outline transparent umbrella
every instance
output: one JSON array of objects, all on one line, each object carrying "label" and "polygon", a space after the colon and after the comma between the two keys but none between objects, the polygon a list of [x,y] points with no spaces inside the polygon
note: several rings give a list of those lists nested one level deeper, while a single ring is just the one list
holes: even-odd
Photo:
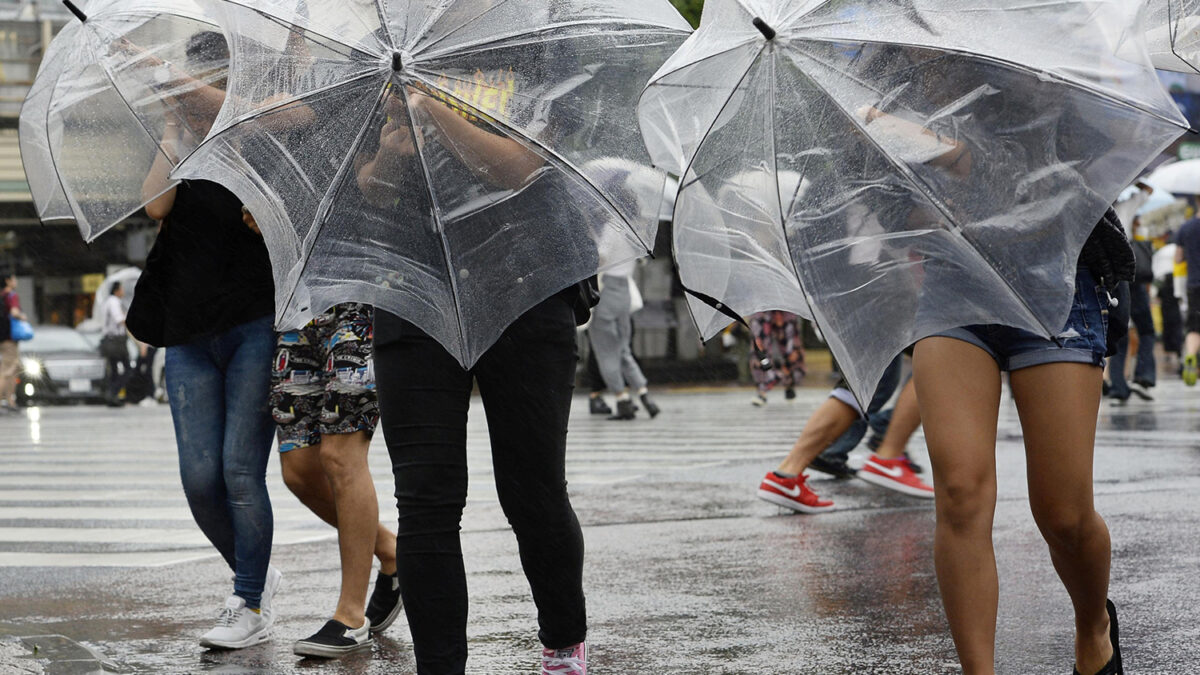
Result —
[{"label": "transparent umbrella", "polygon": [[656,171],[657,181],[625,180],[632,168],[650,166],[636,125],[635,103],[646,81],[691,31],[667,0],[449,0],[401,3],[354,0],[212,0],[212,11],[226,31],[233,52],[228,99],[209,137],[174,175],[216,179],[238,195],[254,214],[268,244],[276,274],[278,326],[295,326],[338,302],[363,301],[408,319],[443,344],[465,366],[470,366],[520,313],[606,267],[645,255],[654,241],[658,210],[644,205],[662,196],[665,175]]},{"label": "transparent umbrella", "polygon": [[1160,69],[1188,73],[1198,73],[1200,68],[1200,0],[1149,0],[1146,12],[1146,38],[1153,65]]},{"label": "transparent umbrella", "polygon": [[20,113],[20,142],[23,162],[37,212],[43,220],[75,220],[88,241],[135,212],[175,183],[167,175],[177,159],[200,143],[220,107],[228,53],[222,35],[196,4],[187,0],[96,0],[76,10],[79,22],[68,24],[50,45]]},{"label": "transparent umbrella", "polygon": [[918,339],[960,325],[1002,323],[1052,337],[1062,328],[1072,303],[1076,259],[1093,226],[1147,162],[1187,127],[1154,75],[1136,26],[1136,5],[1121,1],[897,0],[892,2],[708,0],[700,28],[654,77],[638,107],[645,140],[657,165],[681,175],[674,230],[675,254],[697,326],[707,339],[736,317],[778,308],[816,320],[858,397],[868,400],[891,357]]}]

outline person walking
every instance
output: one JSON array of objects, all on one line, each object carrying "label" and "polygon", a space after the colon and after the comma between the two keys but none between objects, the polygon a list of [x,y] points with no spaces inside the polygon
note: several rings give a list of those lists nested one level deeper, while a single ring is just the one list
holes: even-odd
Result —
[{"label": "person walking", "polygon": [[588,330],[589,337],[603,381],[615,398],[617,408],[609,420],[633,420],[636,416],[636,407],[633,398],[634,392],[652,419],[661,411],[649,395],[648,382],[632,352],[632,314],[641,309],[642,300],[633,276],[636,262],[630,261],[604,273],[600,278],[600,300],[594,311]]},{"label": "person walking", "polygon": [[127,341],[126,318],[126,311],[122,301],[125,295],[121,282],[115,280],[110,287],[110,293],[104,303],[103,310],[104,320],[101,344],[101,351],[106,361],[106,403],[111,407],[122,407],[124,402],[120,397],[120,393],[129,377],[130,369]]},{"label": "person walking", "polygon": [[1186,263],[1189,271],[1186,284],[1186,332],[1184,343],[1182,370],[1182,379],[1187,386],[1195,386],[1200,372],[1200,362],[1197,357],[1200,352],[1200,274],[1194,271],[1200,269],[1200,216],[1189,220],[1182,225],[1176,234],[1176,263]]},{"label": "person walking", "polygon": [[178,448],[181,478],[192,516],[234,573],[234,589],[219,613],[215,626],[200,638],[200,645],[216,649],[240,649],[268,639],[275,617],[270,605],[283,575],[270,564],[274,517],[264,475],[275,430],[268,403],[275,338],[273,327],[274,285],[267,251],[261,237],[243,224],[241,202],[221,185],[207,181],[184,181],[147,204],[146,213],[163,222],[140,279],[125,323],[134,336],[142,342],[166,348],[165,364],[166,384]]},{"label": "person walking", "polygon": [[1118,405],[1124,405],[1133,394],[1144,400],[1153,400],[1148,390],[1155,386],[1157,369],[1154,352],[1156,340],[1156,333],[1150,305],[1150,286],[1154,281],[1152,260],[1153,254],[1151,243],[1140,236],[1140,220],[1135,216],[1132,225],[1133,238],[1131,242],[1135,256],[1136,264],[1135,278],[1128,286],[1130,316],[1138,334],[1137,356],[1133,377],[1133,388],[1128,384],[1125,371],[1129,347],[1128,334],[1115,345],[1115,352],[1109,362],[1109,397]]},{"label": "person walking", "polygon": [[750,352],[751,371],[756,384],[756,394],[751,403],[756,406],[767,405],[767,393],[782,382],[785,389],[785,398],[792,401],[795,397],[795,387],[806,373],[803,340],[799,317],[789,312],[779,311],[770,311],[753,314],[749,318],[750,336],[753,343]]},{"label": "person walking", "polygon": [[995,450],[1002,372],[1007,372],[1023,430],[1031,506],[1035,520],[1049,548],[1052,562],[1071,599],[1075,614],[1075,672],[1108,675],[1123,672],[1117,632],[1116,609],[1108,597],[1111,543],[1105,522],[1095,509],[1092,480],[1096,424],[1108,338],[1109,291],[1133,275],[1133,255],[1112,211],[1095,228],[1081,256],[1075,278],[1075,300],[1058,341],[1013,328],[996,325],[963,326],[918,341],[914,353],[914,380],[936,483],[935,567],[950,631],[965,675],[994,674],[995,635],[999,588],[991,531],[997,495]]},{"label": "person walking", "polygon": [[3,279],[3,290],[0,299],[6,317],[0,323],[0,410],[9,413],[17,413],[16,396],[17,377],[20,370],[20,353],[18,342],[13,339],[11,324],[12,319],[28,320],[21,309],[17,289],[18,282],[15,274],[5,271]]},{"label": "person walking", "polygon": [[[276,423],[283,478],[289,490],[316,515],[337,529],[341,567],[341,590],[333,616],[318,632],[295,643],[293,651],[301,656],[333,658],[372,647],[372,636],[389,628],[401,610],[399,581],[396,571],[396,536],[379,522],[378,498],[367,461],[369,445],[379,419],[373,360],[373,307],[358,303],[342,303],[316,317],[302,329],[282,332],[277,339],[272,377],[271,412]],[[380,560],[380,568],[369,603],[367,597],[373,555]],[[247,225],[254,222],[252,215],[246,214]]]},{"label": "person walking", "polygon": [[[810,417],[792,449],[776,469],[767,473],[760,483],[757,494],[760,499],[797,512],[812,514],[833,510],[834,502],[820,498],[807,484],[805,472],[822,452],[836,443],[861,419],[879,412],[893,396],[899,382],[902,357],[897,357],[887,369],[866,411],[862,409],[843,380]],[[912,386],[906,385],[897,404],[883,442],[858,472],[851,472],[847,467],[845,477],[855,475],[875,485],[920,498],[933,498],[933,489],[916,475],[905,454],[908,439],[921,423]],[[861,440],[862,432],[857,431],[857,438]]]}]

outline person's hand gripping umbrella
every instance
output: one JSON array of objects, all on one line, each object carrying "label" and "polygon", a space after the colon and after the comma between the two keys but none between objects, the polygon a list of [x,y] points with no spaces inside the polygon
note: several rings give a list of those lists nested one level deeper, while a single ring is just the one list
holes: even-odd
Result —
[{"label": "person's hand gripping umbrella", "polygon": [[85,239],[90,241],[175,184],[168,176],[169,170],[205,136],[223,101],[228,52],[219,30],[191,0],[95,0],[80,7],[66,2],[79,21],[67,25],[50,45],[20,114],[20,142],[24,167],[37,213],[43,221],[76,221]]},{"label": "person's hand gripping umbrella", "polygon": [[1137,6],[1124,0],[1032,3],[1021,0],[953,0],[837,1],[708,0],[699,29],[653,78],[638,107],[643,133],[656,165],[681,176],[674,228],[675,253],[694,317],[704,337],[712,337],[734,318],[768,310],[791,311],[816,320],[859,399],[867,401],[892,357],[919,339],[957,326],[999,323],[1054,337],[1071,309],[1076,261],[1085,239],[1123,188],[1188,126],[1155,77],[1136,26]]},{"label": "person's hand gripping umbrella", "polygon": [[[606,267],[649,253],[658,218],[644,215],[642,196],[610,187],[630,184],[603,173],[622,164],[595,160],[614,157],[644,167],[650,163],[637,130],[634,105],[647,79],[692,30],[666,0],[450,0],[434,3],[328,0],[211,0],[212,11],[225,30],[233,51],[228,100],[210,136],[173,175],[216,179],[239,196],[254,215],[269,247],[276,272],[278,326],[295,326],[340,301],[366,302],[410,320],[446,347],[465,366],[470,366],[524,310]],[[662,173],[654,197],[662,195]]]}]

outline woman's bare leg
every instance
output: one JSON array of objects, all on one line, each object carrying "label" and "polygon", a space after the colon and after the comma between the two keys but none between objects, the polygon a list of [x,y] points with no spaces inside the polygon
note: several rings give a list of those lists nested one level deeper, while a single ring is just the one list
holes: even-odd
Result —
[{"label": "woman's bare leg", "polygon": [[1101,393],[1102,369],[1087,364],[1057,363],[1013,371],[1011,382],[1024,433],[1031,507],[1038,526],[1049,547],[1052,562],[1073,603],[1076,620],[1075,658],[1078,671],[1086,675],[1099,671],[1112,656],[1106,607],[1112,546],[1106,524],[1093,506],[1093,462],[1096,422]]},{"label": "woman's bare leg", "polygon": [[992,529],[996,498],[995,446],[1001,385],[999,367],[986,352],[964,341],[935,337],[922,340],[916,346],[913,362],[915,385],[933,472],[936,498],[935,561],[938,582],[952,636],[965,675],[993,675],[998,583],[992,539]]}]

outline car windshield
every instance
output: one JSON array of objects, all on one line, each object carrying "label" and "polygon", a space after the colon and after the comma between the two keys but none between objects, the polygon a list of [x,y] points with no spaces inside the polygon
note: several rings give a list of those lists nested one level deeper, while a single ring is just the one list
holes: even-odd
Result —
[{"label": "car windshield", "polygon": [[71,329],[57,329],[35,327],[33,338],[22,345],[22,350],[31,352],[44,353],[71,351],[93,351],[94,349],[82,335]]}]

